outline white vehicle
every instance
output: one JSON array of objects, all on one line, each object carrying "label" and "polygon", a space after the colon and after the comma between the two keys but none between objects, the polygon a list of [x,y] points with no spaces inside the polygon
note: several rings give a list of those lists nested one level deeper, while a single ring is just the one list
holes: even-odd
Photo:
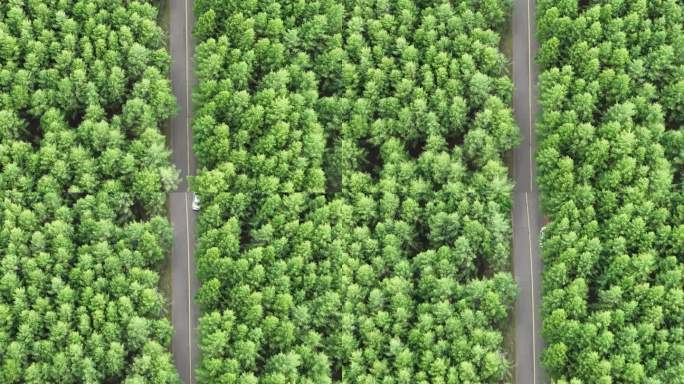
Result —
[{"label": "white vehicle", "polygon": [[193,198],[191,207],[193,211],[199,211],[200,209],[200,201],[196,193],[193,193]]},{"label": "white vehicle", "polygon": [[546,226],[543,226],[540,231],[539,238],[539,244],[540,248],[543,248],[544,234],[544,233]]}]

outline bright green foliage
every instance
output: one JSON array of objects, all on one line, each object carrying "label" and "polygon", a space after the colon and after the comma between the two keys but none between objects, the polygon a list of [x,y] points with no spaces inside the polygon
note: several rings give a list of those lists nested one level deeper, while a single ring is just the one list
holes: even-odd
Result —
[{"label": "bright green foliage", "polygon": [[202,358],[199,381],[209,383],[497,383],[507,380],[508,364],[501,333],[517,290],[509,273],[511,186],[501,155],[519,140],[509,107],[512,85],[505,72],[506,60],[498,50],[501,28],[509,9],[509,1],[385,1],[381,0],[239,1],[195,1],[197,16],[198,109],[194,125],[194,149],[204,170],[192,181],[204,204],[199,219],[198,269],[202,284],[198,297],[204,311],[200,321]]},{"label": "bright green foliage", "polygon": [[169,154],[159,127],[174,111],[174,101],[166,75],[170,60],[163,46],[162,30],[156,25],[157,7],[142,1],[105,0],[69,1],[49,0],[3,0],[0,5],[0,383],[176,383],[178,379],[167,349],[173,331],[164,316],[164,300],[157,288],[159,277],[155,270],[170,246],[172,231],[163,217],[165,195],[176,183],[177,173],[167,160]]},{"label": "bright green foliage", "polygon": [[537,155],[544,208],[551,221],[544,240],[543,335],[549,346],[542,357],[547,371],[560,382],[607,383],[684,383],[684,208],[682,196],[682,181],[684,145],[682,138],[684,82],[684,4],[677,0],[648,1],[639,0],[589,1],[565,0],[539,2],[538,27],[541,46],[539,59],[544,69],[540,86],[543,113],[538,128],[542,143]]}]

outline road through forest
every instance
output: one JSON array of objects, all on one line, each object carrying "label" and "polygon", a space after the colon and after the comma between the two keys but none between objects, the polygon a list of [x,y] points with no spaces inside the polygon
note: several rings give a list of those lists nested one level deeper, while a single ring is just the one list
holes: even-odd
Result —
[{"label": "road through forest", "polygon": [[181,182],[176,191],[170,193],[169,200],[170,219],[173,226],[171,319],[174,330],[172,345],[173,358],[183,383],[188,384],[195,384],[194,370],[198,360],[197,328],[198,310],[194,300],[198,285],[195,270],[194,252],[195,242],[195,212],[191,210],[192,196],[188,189],[187,176],[195,174],[195,158],[192,153],[191,117],[192,113],[192,87],[195,81],[192,62],[193,48],[192,29],[193,25],[192,0],[170,0],[170,51],[172,60],[171,71],[172,85],[179,109],[177,115],[170,121],[170,145],[173,152],[172,157],[173,162],[180,171]]},{"label": "road through forest", "polygon": [[[535,0],[514,0],[512,24],[513,42],[513,80],[515,87],[513,105],[516,120],[521,130],[522,144],[514,150],[513,177],[515,183],[513,213],[513,270],[520,292],[515,308],[515,382],[519,384],[539,384],[547,382],[539,362],[542,348],[540,311],[541,297],[541,266],[539,243],[539,233],[542,221],[538,192],[534,178],[535,173],[534,154],[536,143],[534,132],[534,118],[538,110],[537,97],[538,69],[533,60],[538,48],[535,36]],[[191,208],[192,197],[188,190],[187,176],[195,174],[195,158],[192,154],[191,114],[192,110],[191,96],[194,79],[192,60],[193,50],[192,29],[193,25],[192,0],[170,0],[170,49],[172,60],[171,76],[173,89],[179,106],[179,113],[171,121],[170,140],[174,165],[181,171],[181,184],[169,197],[170,217],[174,230],[172,257],[172,322],[174,329],[172,348],[174,359],[183,383],[195,384],[194,369],[198,361],[197,330],[198,309],[193,301],[198,285],[195,273],[194,249],[195,243],[195,213]]]},{"label": "road through forest", "polygon": [[540,257],[539,237],[542,221],[538,189],[535,182],[535,168],[534,155],[536,147],[535,128],[535,116],[539,109],[537,84],[538,78],[538,69],[534,59],[538,49],[535,24],[535,0],[514,0],[512,22],[513,44],[513,80],[515,88],[513,102],[515,117],[523,139],[521,144],[514,150],[513,177],[515,184],[513,200],[513,272],[519,288],[519,295],[515,305],[514,317],[515,327],[515,384],[539,384],[547,382],[540,363],[540,355],[543,348],[540,313],[541,299],[541,275],[542,265]]}]

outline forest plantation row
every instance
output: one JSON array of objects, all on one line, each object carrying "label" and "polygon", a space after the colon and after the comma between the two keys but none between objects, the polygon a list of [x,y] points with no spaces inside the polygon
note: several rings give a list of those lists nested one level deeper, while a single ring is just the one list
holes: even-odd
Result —
[{"label": "forest plantation row", "polygon": [[[541,366],[546,377],[516,384],[684,384],[684,0],[113,0],[0,0],[0,383],[206,384],[462,384],[515,382],[519,359]],[[196,220],[192,278],[199,280],[198,294],[187,296],[199,308],[198,339],[199,356],[191,354],[190,380],[180,374],[171,347],[177,322],[171,316],[170,267],[176,222],[169,215],[169,195],[187,181]],[[524,238],[530,261],[544,264],[532,289],[542,293],[537,304],[514,272],[514,193],[519,183],[511,170],[515,149],[527,144],[534,193],[538,190],[544,227],[540,234],[527,219]],[[168,22],[172,2],[195,24],[185,42],[195,81],[185,107],[173,91],[171,69],[178,59],[169,51],[170,28],[191,28]],[[197,174],[183,175],[172,159],[168,121],[186,108],[192,150],[197,160]],[[530,47],[529,84],[519,85],[512,77],[512,14],[520,6],[531,19],[521,26]],[[517,326],[531,327],[545,342],[532,356],[516,354],[515,331]],[[514,91],[529,86],[530,123],[516,121]],[[514,308],[521,300],[536,305],[542,320],[521,323]]]}]

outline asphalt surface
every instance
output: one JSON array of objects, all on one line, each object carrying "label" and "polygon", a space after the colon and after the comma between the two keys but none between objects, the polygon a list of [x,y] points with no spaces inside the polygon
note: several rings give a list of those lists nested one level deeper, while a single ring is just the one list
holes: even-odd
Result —
[{"label": "asphalt surface", "polygon": [[[536,142],[534,131],[535,116],[538,111],[538,69],[533,59],[538,50],[535,34],[535,0],[514,0],[512,24],[513,42],[513,80],[515,87],[513,105],[516,120],[520,128],[523,141],[514,151],[513,178],[515,182],[513,212],[513,272],[519,287],[519,296],[514,310],[515,330],[515,383],[520,384],[539,384],[549,382],[540,365],[540,356],[544,346],[541,336],[541,321],[540,317],[542,264],[540,259],[539,236],[543,219],[539,203],[538,189],[534,181],[535,170],[534,157]],[[196,164],[192,149],[191,116],[192,112],[191,89],[195,82],[192,58],[194,45],[191,33],[194,23],[192,11],[193,0],[170,0],[170,49],[172,60],[171,77],[173,90],[179,106],[179,113],[171,121],[171,144],[173,162],[181,173],[181,182],[177,190],[170,194],[169,205],[174,234],[172,253],[172,324],[174,328],[172,351],[175,363],[183,383],[191,384],[196,382],[194,372],[198,362],[197,329],[198,309],[193,301],[198,287],[195,271],[194,249],[195,245],[195,212],[191,210],[192,195],[188,190],[187,176],[195,174]]]},{"label": "asphalt surface", "polygon": [[195,383],[194,370],[198,362],[197,331],[198,311],[194,299],[198,286],[195,270],[194,250],[195,246],[195,212],[191,209],[192,195],[188,190],[187,175],[194,175],[196,170],[195,161],[191,148],[192,142],[191,124],[192,108],[191,91],[194,83],[192,27],[195,21],[192,12],[193,0],[169,0],[170,10],[170,51],[172,60],[171,73],[172,86],[179,109],[178,114],[170,121],[170,145],[173,152],[172,157],[173,162],[180,171],[181,182],[177,190],[171,193],[169,199],[169,214],[173,229],[172,266],[172,297],[171,316],[174,333],[172,341],[172,350],[174,361],[183,383],[188,384]]},{"label": "asphalt surface", "polygon": [[523,139],[521,145],[514,150],[513,177],[515,184],[513,204],[513,272],[519,288],[519,296],[514,310],[515,330],[515,383],[520,384],[539,384],[549,382],[540,365],[540,356],[544,346],[541,336],[541,279],[542,263],[540,257],[539,236],[543,219],[539,203],[538,189],[535,182],[535,170],[534,153],[536,148],[535,127],[535,117],[539,109],[538,102],[538,69],[534,59],[538,50],[535,21],[536,0],[514,0],[513,5],[512,30],[513,36],[513,80],[515,88],[513,102],[514,114]]}]

